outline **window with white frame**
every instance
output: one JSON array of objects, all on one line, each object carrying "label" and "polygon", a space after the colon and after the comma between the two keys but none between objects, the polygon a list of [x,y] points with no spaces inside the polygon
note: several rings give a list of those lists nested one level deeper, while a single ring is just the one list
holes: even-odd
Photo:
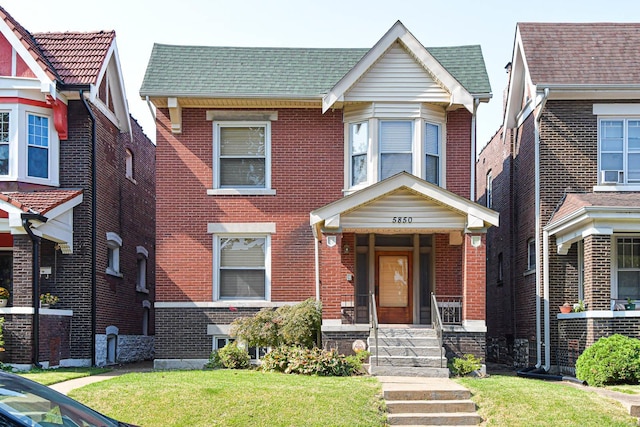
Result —
[{"label": "window with white frame", "polygon": [[270,189],[270,122],[215,122],[214,127],[214,151],[215,161],[214,188],[247,189]]},{"label": "window with white frame", "polygon": [[30,177],[49,179],[49,119],[43,116],[32,114],[28,114],[27,133],[27,144],[28,148],[27,157],[27,175]]},{"label": "window with white frame", "polygon": [[425,152],[426,156],[424,178],[425,180],[434,184],[439,185],[440,167],[440,152],[441,130],[441,126],[433,123],[425,122]]},{"label": "window with white frame", "polygon": [[122,246],[122,240],[118,234],[113,232],[107,232],[107,266],[106,273],[113,276],[122,277],[120,270],[120,249]]},{"label": "window with white frame", "polygon": [[10,139],[10,112],[0,112],[0,175],[9,175]]},{"label": "window with white frame", "polygon": [[270,236],[242,236],[235,235],[231,236],[216,236],[217,249],[216,253],[218,266],[216,274],[217,281],[214,285],[217,299],[226,300],[250,299],[257,300],[264,300],[269,299],[267,266],[268,262]]},{"label": "window with white frame", "polygon": [[[244,344],[240,343],[238,347],[246,349],[249,354],[251,360],[256,361],[260,360],[265,356],[268,351],[268,348],[262,347],[249,347],[247,348]],[[219,350],[226,346],[226,345],[235,341],[236,340],[227,336],[215,336],[213,339],[213,350]]]},{"label": "window with white frame", "polygon": [[349,125],[350,151],[351,169],[351,185],[354,186],[368,182],[367,181],[368,153],[369,140],[368,129],[368,122],[353,123]]},{"label": "window with white frame", "polygon": [[413,121],[380,121],[379,137],[380,157],[380,181],[399,173],[404,171],[412,173],[413,169]]},{"label": "window with white frame", "polygon": [[125,153],[125,177],[131,180],[135,179],[134,178],[134,159],[132,151],[126,148]]},{"label": "window with white frame", "polygon": [[535,270],[536,266],[536,242],[535,238],[532,238],[528,240],[527,245],[528,250],[527,252],[528,256],[527,260],[527,270],[530,271]]},{"label": "window with white frame", "polygon": [[493,172],[489,171],[486,176],[486,205],[488,208],[492,208],[493,202],[492,198],[493,194],[492,192],[493,180],[492,173]]},{"label": "window with white frame", "polygon": [[631,119],[627,118],[608,118],[599,120],[599,184],[640,184],[640,118]]},{"label": "window with white frame", "polygon": [[614,261],[615,272],[617,277],[617,295],[618,299],[627,299],[636,300],[640,299],[640,237],[617,237],[616,244],[617,255]]},{"label": "window with white frame", "polygon": [[146,278],[147,278],[147,267],[148,251],[142,246],[137,246],[136,250],[137,254],[137,270],[136,291],[146,293],[148,293]]}]

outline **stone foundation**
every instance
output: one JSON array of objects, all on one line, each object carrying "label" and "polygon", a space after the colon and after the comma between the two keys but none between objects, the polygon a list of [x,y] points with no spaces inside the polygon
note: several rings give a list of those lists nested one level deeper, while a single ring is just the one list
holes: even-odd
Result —
[{"label": "stone foundation", "polygon": [[[128,363],[146,360],[152,360],[154,357],[154,336],[132,335],[118,335],[116,343],[116,363]],[[108,364],[107,359],[107,335],[99,333],[96,337],[96,360],[95,362],[97,366],[104,366]]]}]

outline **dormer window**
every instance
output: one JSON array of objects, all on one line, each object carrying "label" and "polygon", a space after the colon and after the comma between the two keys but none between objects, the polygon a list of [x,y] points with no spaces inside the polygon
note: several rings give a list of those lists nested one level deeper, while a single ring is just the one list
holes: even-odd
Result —
[{"label": "dormer window", "polygon": [[49,118],[32,114],[28,114],[27,136],[28,152],[28,176],[31,177],[49,179]]}]

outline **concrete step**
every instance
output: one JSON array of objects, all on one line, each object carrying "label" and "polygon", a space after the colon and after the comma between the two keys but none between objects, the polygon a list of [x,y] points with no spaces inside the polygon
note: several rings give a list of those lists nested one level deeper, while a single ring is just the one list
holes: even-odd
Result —
[{"label": "concrete step", "polygon": [[416,425],[432,426],[436,425],[441,426],[449,426],[456,425],[460,426],[477,425],[482,422],[482,418],[475,413],[423,413],[419,414],[389,414],[387,418],[387,423],[394,426],[403,425],[418,426]]},{"label": "concrete step", "polygon": [[380,357],[387,356],[421,357],[440,357],[443,353],[442,348],[438,347],[408,346],[384,346],[380,345],[376,350],[375,346],[370,347],[369,350],[372,356],[376,356],[376,352]]},{"label": "concrete step", "polygon": [[383,388],[383,396],[386,401],[408,401],[412,400],[417,401],[454,401],[469,400],[471,396],[470,391],[464,388],[456,389],[433,388],[413,387],[401,387],[399,388]]},{"label": "concrete step", "polygon": [[367,370],[371,375],[378,376],[399,376],[403,377],[407,376],[419,378],[449,378],[450,372],[448,368],[430,367],[402,367],[369,365]]},{"label": "concrete step", "polygon": [[406,357],[404,356],[385,356],[381,355],[377,357],[373,353],[370,357],[370,364],[373,365],[385,366],[406,367],[429,367],[440,368],[442,363],[446,365],[446,361],[441,363],[441,358],[438,356],[433,357],[429,356]]},{"label": "concrete step", "polygon": [[[440,346],[439,342],[437,338],[427,337],[391,337],[379,336],[377,342],[379,346],[409,346],[432,347],[438,347]],[[369,347],[376,347],[376,342],[375,337],[371,336],[368,339],[368,343]]]},{"label": "concrete step", "polygon": [[387,412],[392,414],[407,413],[474,413],[476,410],[476,404],[470,400],[391,400],[386,402]]},{"label": "concrete step", "polygon": [[[387,328],[382,327],[378,329],[378,337],[384,337],[421,338],[438,338],[435,330],[431,328],[413,327],[409,327]],[[372,333],[373,336],[373,330]]]}]

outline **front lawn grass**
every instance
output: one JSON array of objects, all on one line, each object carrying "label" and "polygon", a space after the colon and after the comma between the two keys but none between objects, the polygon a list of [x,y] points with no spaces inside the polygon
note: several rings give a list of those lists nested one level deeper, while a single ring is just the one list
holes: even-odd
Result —
[{"label": "front lawn grass", "polygon": [[107,381],[91,384],[71,392],[70,396],[97,410],[122,421],[148,427],[187,426],[191,427],[206,426],[383,426],[385,422],[384,406],[378,381],[369,377],[322,377],[278,374],[247,370],[215,370],[211,371],[169,371],[125,374]]},{"label": "front lawn grass", "polygon": [[558,382],[553,382],[501,375],[493,375],[487,378],[460,378],[455,380],[470,389],[473,395],[472,399],[477,404],[479,413],[486,421],[487,426],[618,426],[638,426],[637,418],[630,416],[619,402],[605,399],[595,393]]},{"label": "front lawn grass", "polygon": [[94,375],[111,371],[111,369],[106,368],[89,367],[85,368],[69,368],[43,369],[35,369],[25,372],[17,372],[17,374],[44,385],[49,385],[69,380]]}]

